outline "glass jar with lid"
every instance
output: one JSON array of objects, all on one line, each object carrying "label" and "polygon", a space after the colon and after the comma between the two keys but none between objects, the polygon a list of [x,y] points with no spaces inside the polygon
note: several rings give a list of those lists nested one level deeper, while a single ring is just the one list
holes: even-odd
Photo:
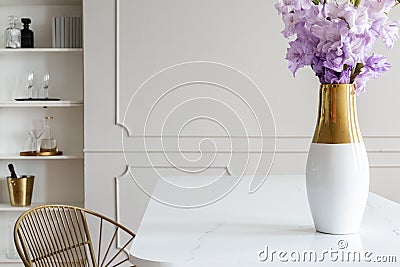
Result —
[{"label": "glass jar with lid", "polygon": [[15,16],[8,16],[9,24],[5,31],[5,47],[8,48],[21,48],[21,31],[20,29],[16,27],[16,22],[17,24],[18,18]]}]

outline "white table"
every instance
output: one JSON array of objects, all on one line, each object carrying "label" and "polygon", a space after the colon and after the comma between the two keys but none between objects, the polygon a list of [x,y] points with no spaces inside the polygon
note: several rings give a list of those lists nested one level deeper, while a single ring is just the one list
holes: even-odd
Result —
[{"label": "white table", "polygon": [[[307,201],[304,176],[270,176],[260,190],[254,194],[248,194],[249,177],[245,177],[231,193],[218,202],[201,208],[191,209],[173,208],[151,199],[138,231],[136,239],[130,250],[130,261],[140,267],[169,266],[180,267],[205,266],[210,267],[239,266],[243,267],[262,266],[273,266],[291,263],[295,266],[309,266],[316,255],[324,266],[352,266],[356,264],[351,261],[360,255],[361,261],[357,266],[400,266],[400,205],[374,194],[369,195],[368,203],[360,233],[352,235],[328,235],[315,232]],[[165,183],[157,185],[154,192],[159,195],[165,191]],[[198,181],[199,177],[182,177],[188,183]],[[377,264],[378,260],[398,261],[394,263]],[[186,196],[190,201],[190,193]],[[350,254],[350,262],[346,259]],[[365,263],[363,258],[370,261]],[[293,262],[297,259],[301,262]]]}]

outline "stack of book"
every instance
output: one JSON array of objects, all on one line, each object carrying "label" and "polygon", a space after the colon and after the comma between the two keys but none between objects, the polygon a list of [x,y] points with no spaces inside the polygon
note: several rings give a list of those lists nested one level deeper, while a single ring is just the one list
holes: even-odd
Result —
[{"label": "stack of book", "polygon": [[52,17],[52,48],[82,48],[82,21],[81,17]]}]

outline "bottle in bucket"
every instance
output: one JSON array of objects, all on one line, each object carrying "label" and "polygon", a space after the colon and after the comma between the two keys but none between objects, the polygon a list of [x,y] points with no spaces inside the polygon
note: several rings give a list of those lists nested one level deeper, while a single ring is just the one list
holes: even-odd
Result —
[{"label": "bottle in bucket", "polygon": [[11,205],[14,206],[27,206],[31,205],[32,194],[34,181],[34,176],[30,175],[21,175],[19,178],[16,174],[13,165],[9,164],[8,166],[11,174],[11,176],[7,177],[7,181],[10,199]]}]

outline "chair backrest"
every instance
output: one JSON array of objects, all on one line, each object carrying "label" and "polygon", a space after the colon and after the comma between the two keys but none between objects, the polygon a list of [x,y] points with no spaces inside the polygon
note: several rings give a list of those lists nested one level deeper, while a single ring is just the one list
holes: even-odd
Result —
[{"label": "chair backrest", "polygon": [[74,267],[81,266],[105,267],[112,266],[118,266],[122,264],[129,264],[129,255],[127,251],[135,236],[135,234],[125,227],[114,221],[98,213],[78,207],[62,205],[46,205],[33,208],[23,213],[18,219],[15,224],[14,231],[14,242],[19,255],[26,267],[35,266],[39,267],[68,266]]}]

